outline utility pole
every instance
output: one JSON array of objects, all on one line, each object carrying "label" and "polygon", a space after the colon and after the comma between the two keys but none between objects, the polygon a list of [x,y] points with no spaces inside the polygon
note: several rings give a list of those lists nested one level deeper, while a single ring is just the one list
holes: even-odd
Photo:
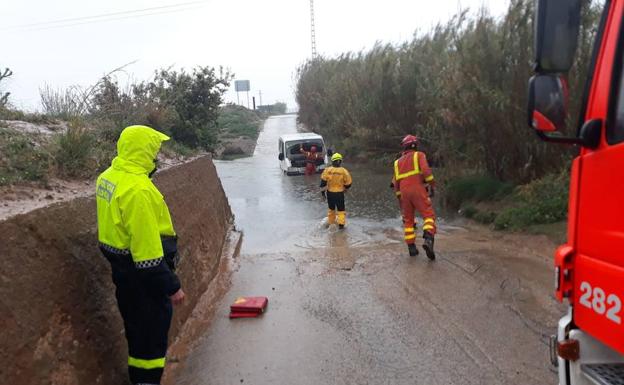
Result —
[{"label": "utility pole", "polygon": [[262,92],[260,89],[259,94],[259,105],[263,105],[262,102]]},{"label": "utility pole", "polygon": [[317,54],[316,46],[315,31],[314,10],[314,0],[310,0],[310,10],[311,32],[311,43],[312,59],[316,58]]}]

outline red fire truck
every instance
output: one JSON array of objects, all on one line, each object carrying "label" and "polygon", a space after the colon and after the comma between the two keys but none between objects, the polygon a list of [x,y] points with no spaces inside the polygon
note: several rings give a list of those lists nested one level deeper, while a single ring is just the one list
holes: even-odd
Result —
[{"label": "red fire truck", "polygon": [[595,384],[624,384],[624,99],[624,0],[606,0],[593,51],[593,55],[584,92],[582,110],[576,135],[566,135],[568,93],[566,77],[574,60],[579,32],[582,0],[536,0],[535,39],[535,74],[529,82],[529,124],[543,140],[578,145],[581,153],[572,162],[568,218],[567,242],[555,251],[556,299],[569,302],[569,311],[559,322],[557,335],[551,339],[553,364],[558,365],[560,385]]}]

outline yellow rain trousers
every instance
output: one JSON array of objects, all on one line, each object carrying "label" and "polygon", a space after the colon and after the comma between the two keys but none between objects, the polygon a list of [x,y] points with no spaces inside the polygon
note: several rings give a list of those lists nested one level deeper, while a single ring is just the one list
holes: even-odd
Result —
[{"label": "yellow rain trousers", "polygon": [[345,195],[344,192],[352,186],[352,178],[348,170],[343,167],[332,167],[325,169],[321,176],[321,188],[327,188],[328,218],[328,224],[335,224],[337,219],[338,225],[344,226],[346,222]]}]

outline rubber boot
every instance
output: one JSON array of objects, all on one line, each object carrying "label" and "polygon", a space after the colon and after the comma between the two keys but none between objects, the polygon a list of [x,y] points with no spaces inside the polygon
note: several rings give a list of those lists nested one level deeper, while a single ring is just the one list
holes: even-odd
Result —
[{"label": "rubber boot", "polygon": [[346,211],[338,211],[337,214],[337,222],[339,226],[339,229],[344,229],[346,222]]},{"label": "rubber boot", "polygon": [[409,255],[413,257],[413,256],[417,256],[419,253],[417,248],[415,244],[408,244],[408,247]]},{"label": "rubber boot", "polygon": [[334,210],[329,209],[328,212],[328,225],[330,225],[335,224],[336,220],[336,214]]},{"label": "rubber boot", "polygon": [[434,235],[427,231],[425,231],[423,235],[424,240],[423,249],[425,250],[427,257],[431,260],[435,260],[434,243]]}]

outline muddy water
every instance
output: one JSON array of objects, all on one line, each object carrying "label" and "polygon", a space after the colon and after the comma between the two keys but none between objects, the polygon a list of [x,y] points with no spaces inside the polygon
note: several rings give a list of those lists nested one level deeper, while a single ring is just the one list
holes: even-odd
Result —
[{"label": "muddy water", "polygon": [[[329,232],[322,226],[327,210],[326,204],[321,198],[319,187],[320,175],[308,176],[285,176],[279,168],[277,143],[280,135],[296,132],[296,116],[281,116],[270,120],[261,134],[253,157],[229,161],[215,161],[218,171],[236,218],[236,224],[246,234],[242,252],[263,253],[277,251],[293,251],[305,249],[326,247],[332,238],[333,227]],[[396,234],[389,235],[387,230],[401,225],[400,214],[396,200],[389,186],[392,169],[374,169],[349,161],[348,154],[345,158],[343,165],[351,172],[354,182],[346,197],[348,228],[345,234],[347,245],[360,246],[382,242],[397,242]]]},{"label": "muddy water", "polygon": [[[437,239],[438,259],[432,263],[422,256],[409,258],[402,240],[401,222],[395,198],[388,187],[390,170],[369,170],[345,161],[354,178],[354,186],[347,196],[348,225],[344,232],[321,225],[327,209],[318,192],[318,177],[287,177],[282,175],[277,163],[277,139],[280,134],[295,132],[295,116],[284,116],[268,119],[253,158],[217,162],[217,168],[236,218],[236,225],[244,231],[242,253],[234,269],[229,290],[215,307],[214,316],[190,355],[182,362],[174,383],[179,385],[240,384],[478,384],[555,384],[555,375],[548,363],[547,335],[553,331],[562,310],[550,296],[552,279],[550,256],[553,246],[545,238],[492,233],[488,228],[442,225],[442,232]],[[264,295],[269,297],[269,309],[259,319],[228,320],[229,304],[241,295]]]}]

